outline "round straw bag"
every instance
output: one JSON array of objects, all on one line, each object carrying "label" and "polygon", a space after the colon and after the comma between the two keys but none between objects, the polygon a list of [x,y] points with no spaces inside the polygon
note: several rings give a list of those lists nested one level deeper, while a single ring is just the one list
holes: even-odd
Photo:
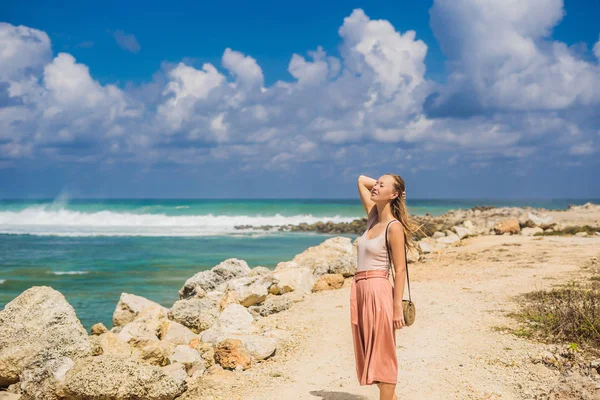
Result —
[{"label": "round straw bag", "polygon": [[[406,244],[404,247],[405,255],[406,269],[408,289],[409,296],[409,300],[402,300],[404,318],[406,326],[409,326],[413,324],[416,316],[416,311],[414,302],[412,302],[410,294],[410,288],[408,268],[406,248]],[[387,232],[389,225],[392,221],[386,227],[385,235],[387,254],[388,261],[388,265],[392,273],[392,285],[394,286],[395,282],[394,271],[391,260],[389,247],[387,239]]]}]

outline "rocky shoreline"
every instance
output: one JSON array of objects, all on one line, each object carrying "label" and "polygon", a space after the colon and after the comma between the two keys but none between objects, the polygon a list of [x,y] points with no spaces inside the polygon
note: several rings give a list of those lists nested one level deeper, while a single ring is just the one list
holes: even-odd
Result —
[{"label": "rocky shoreline", "polygon": [[[339,289],[356,271],[356,242],[346,237],[332,237],[279,264],[272,270],[261,266],[250,268],[244,260],[229,258],[209,270],[199,272],[187,280],[179,291],[179,299],[169,309],[132,293],[123,293],[113,313],[113,327],[109,329],[100,323],[93,326],[89,334],[82,326],[73,309],[61,293],[45,285],[29,288],[7,304],[0,314],[0,389],[0,399],[83,399],[96,398],[119,399],[175,399],[188,393],[201,394],[205,379],[215,375],[240,373],[286,349],[292,344],[294,334],[283,327],[265,328],[260,319],[276,313],[282,313],[314,292]],[[517,235],[526,236],[556,233],[585,222],[591,228],[577,232],[577,236],[600,235],[600,221],[586,215],[600,215],[600,206],[588,203],[562,211],[552,211],[527,207],[477,208],[451,211],[439,217],[420,217],[431,235],[419,239],[417,249],[409,253],[409,262],[418,262],[425,254],[437,252],[447,247],[459,245],[462,239],[480,235]],[[354,233],[362,233],[365,227],[363,219],[336,226],[312,224],[323,229],[355,229]]]}]

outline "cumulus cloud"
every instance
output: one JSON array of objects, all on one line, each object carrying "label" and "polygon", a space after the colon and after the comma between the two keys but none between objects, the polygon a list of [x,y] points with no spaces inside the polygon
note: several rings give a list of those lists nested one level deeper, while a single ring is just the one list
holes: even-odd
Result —
[{"label": "cumulus cloud", "polygon": [[562,0],[536,0],[524,2],[518,0],[498,1],[458,0],[436,0],[430,12],[432,28],[444,52],[448,58],[451,71],[448,84],[439,88],[439,92],[429,104],[429,112],[433,115],[453,114],[454,106],[463,104],[466,97],[472,97],[469,106],[471,113],[490,111],[560,110],[571,107],[597,105],[600,101],[600,69],[598,65],[583,60],[564,43],[555,41],[550,38],[551,31],[564,15]]},{"label": "cumulus cloud", "polygon": [[[561,1],[503,2],[466,0],[436,0],[431,10],[431,25],[447,57],[450,71],[446,84],[427,80],[425,62],[428,48],[415,31],[399,32],[389,21],[370,19],[362,9],[354,10],[337,29],[341,40],[339,55],[328,55],[321,46],[304,54],[291,54],[288,68],[291,78],[266,86],[263,70],[255,58],[231,48],[224,49],[219,67],[209,63],[199,66],[189,62],[165,64],[153,81],[139,87],[102,85],[91,77],[87,67],[65,52],[52,57],[49,36],[36,29],[0,24],[0,120],[2,151],[13,159],[39,156],[66,157],[65,144],[84,149],[101,160],[145,162],[199,163],[233,160],[241,171],[294,169],[294,165],[331,160],[348,173],[387,157],[414,171],[451,165],[459,160],[475,167],[489,166],[497,159],[528,159],[543,151],[544,156],[587,157],[598,152],[599,63],[586,61],[563,43],[551,40],[551,31],[565,13]],[[593,47],[596,55],[600,52],[600,42]]]}]

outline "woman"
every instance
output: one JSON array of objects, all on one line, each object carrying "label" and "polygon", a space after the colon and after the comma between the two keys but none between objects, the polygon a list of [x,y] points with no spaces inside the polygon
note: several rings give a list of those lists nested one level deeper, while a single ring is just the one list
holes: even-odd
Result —
[{"label": "woman", "polygon": [[[361,386],[377,383],[380,390],[380,400],[397,400],[395,393],[398,371],[395,330],[405,326],[402,303],[406,275],[404,245],[408,248],[415,247],[410,235],[420,229],[410,220],[405,204],[405,182],[400,176],[393,174],[383,174],[378,180],[362,175],[358,178],[358,188],[362,204],[367,214],[367,227],[363,235],[357,239],[358,260],[356,273],[352,283],[350,299],[351,311],[351,321],[357,376]],[[389,277],[390,273],[385,238],[386,228],[392,263],[394,266],[395,280],[393,289]]]}]

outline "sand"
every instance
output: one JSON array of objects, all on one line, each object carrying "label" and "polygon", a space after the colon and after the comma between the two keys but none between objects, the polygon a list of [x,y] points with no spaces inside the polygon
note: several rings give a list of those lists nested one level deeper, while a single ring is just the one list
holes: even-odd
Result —
[{"label": "sand", "polygon": [[[596,384],[591,378],[578,376],[566,377],[545,364],[531,362],[543,351],[554,347],[495,329],[495,327],[517,327],[517,322],[505,313],[519,308],[511,296],[537,289],[550,289],[554,283],[586,278],[586,272],[580,268],[593,257],[600,257],[600,236],[590,237],[538,237],[486,235],[464,239],[459,244],[434,255],[426,255],[422,261],[409,264],[412,298],[417,307],[417,318],[413,325],[397,331],[397,356],[399,360],[399,373],[396,393],[400,399],[498,399],[548,398],[550,394],[564,389],[565,393],[560,399],[581,398],[576,392],[579,386],[593,393]],[[279,327],[291,331],[294,339],[290,347],[246,371],[226,371],[206,380],[202,398],[262,400],[267,399],[316,399],[341,400],[379,399],[378,386],[359,386],[356,376],[349,317],[349,292],[352,278],[348,278],[341,289],[311,294],[288,310],[262,319],[260,323],[266,327]],[[193,398],[193,389],[183,398]],[[600,389],[593,394],[600,397]]]}]

